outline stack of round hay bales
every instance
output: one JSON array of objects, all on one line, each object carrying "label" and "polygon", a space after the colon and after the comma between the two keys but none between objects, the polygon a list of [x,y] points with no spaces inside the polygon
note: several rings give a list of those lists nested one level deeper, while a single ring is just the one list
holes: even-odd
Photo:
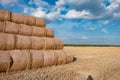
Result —
[{"label": "stack of round hay bales", "polygon": [[71,55],[71,53],[67,51],[63,51],[64,44],[62,40],[55,38],[54,37],[54,32],[52,29],[48,28],[46,28],[46,23],[44,19],[31,16],[28,16],[24,14],[20,14],[14,13],[8,11],[2,10],[0,10],[0,72],[8,72],[12,71],[25,70],[37,68],[49,66],[56,65],[64,64],[69,63],[73,61],[73,55]]},{"label": "stack of round hay bales", "polygon": [[0,32],[2,32],[12,34],[16,34],[30,36],[44,37],[48,37],[53,38],[54,36],[54,31],[53,30],[49,28],[45,28],[34,26],[32,26],[24,24],[19,24],[12,22],[8,21],[5,21],[1,22],[0,20]]},{"label": "stack of round hay bales", "polygon": [[62,40],[60,44],[60,41],[57,45],[55,42],[55,40],[59,40],[55,38],[40,37],[32,36],[26,36],[20,35],[10,34],[0,33],[0,50],[9,50],[18,49],[23,50],[27,49],[38,50],[44,50],[42,49],[47,50],[59,50],[63,49],[63,42]]}]

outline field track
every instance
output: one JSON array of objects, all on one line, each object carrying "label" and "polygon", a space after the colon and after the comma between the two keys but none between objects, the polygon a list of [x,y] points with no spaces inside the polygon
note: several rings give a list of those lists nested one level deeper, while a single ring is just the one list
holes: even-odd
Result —
[{"label": "field track", "polygon": [[0,74],[0,80],[87,80],[88,75],[91,75],[93,79],[94,80],[120,80],[120,47],[78,47],[71,46],[67,47],[64,47],[64,50],[70,50],[70,52],[78,59],[75,62],[63,65],[48,67],[42,68],[31,70],[27,70],[15,72],[7,73],[9,74],[1,73]]}]

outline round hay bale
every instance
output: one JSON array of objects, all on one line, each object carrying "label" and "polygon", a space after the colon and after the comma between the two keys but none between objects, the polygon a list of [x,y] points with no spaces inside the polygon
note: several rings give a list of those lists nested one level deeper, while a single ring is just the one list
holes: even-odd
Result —
[{"label": "round hay bale", "polygon": [[5,28],[4,22],[0,22],[0,32],[4,32],[4,28]]},{"label": "round hay bale", "polygon": [[8,50],[12,50],[15,49],[15,35],[13,34],[6,34],[6,41],[5,45],[6,43],[6,48],[4,49]]},{"label": "round hay bale", "polygon": [[43,51],[44,59],[44,65],[42,66],[49,66],[57,64],[55,63],[56,61],[55,62],[56,58],[55,57],[57,56],[55,56],[53,51]]},{"label": "round hay bale", "polygon": [[37,50],[35,49],[39,50],[43,49],[45,45],[45,42],[43,38],[39,37],[33,37],[35,36],[31,37],[31,42],[32,40],[31,44],[32,42],[31,47],[31,49],[34,49]]},{"label": "round hay bale", "polygon": [[52,29],[48,28],[46,28],[46,36],[49,37],[54,37],[54,31]]},{"label": "round hay bale", "polygon": [[54,39],[55,45],[55,50],[58,50],[63,49],[64,45],[64,42],[62,40],[58,39]]},{"label": "round hay bale", "polygon": [[55,45],[54,38],[46,38],[48,37],[42,39],[46,40],[45,41],[45,48],[43,48],[48,50],[49,49],[54,49],[55,47]]},{"label": "round hay bale", "polygon": [[5,48],[6,40],[5,42],[5,37],[6,37],[4,33],[0,33],[0,50],[4,50]]},{"label": "round hay bale", "polygon": [[24,20],[25,18],[23,14],[12,13],[11,16],[11,21],[19,24],[24,24]]},{"label": "round hay bale", "polygon": [[36,20],[35,24],[36,26],[41,27],[45,27],[46,25],[46,23],[44,19],[35,17],[35,22]]},{"label": "round hay bale", "polygon": [[9,53],[9,51],[6,51],[0,50],[0,72],[4,72],[7,71],[10,66],[10,63],[11,59]]},{"label": "round hay bale", "polygon": [[10,21],[10,12],[5,10],[0,10],[0,21]]},{"label": "round hay bale", "polygon": [[52,58],[51,65],[56,65],[57,63],[57,56],[54,51],[55,50],[49,50],[50,55],[51,53]]},{"label": "round hay bale", "polygon": [[5,32],[7,33],[18,34],[20,29],[20,25],[17,24],[12,22],[6,21],[5,22]]},{"label": "round hay bale", "polygon": [[17,35],[16,38],[16,49],[30,49],[31,47],[32,42],[31,41],[31,37],[29,36]]},{"label": "round hay bale", "polygon": [[31,68],[31,55],[30,50],[21,50],[21,53],[25,53],[23,55],[25,54],[26,58],[26,68],[25,69],[27,70]]},{"label": "round hay bale", "polygon": [[14,49],[15,41],[14,35],[12,34],[8,34],[0,33],[0,50],[6,50],[4,49],[9,50],[10,50]]},{"label": "round hay bale", "polygon": [[33,26],[33,34],[32,32],[33,36],[45,37],[46,35],[45,30],[42,28]]},{"label": "round hay bale", "polygon": [[63,50],[64,54],[65,52],[66,58],[66,63],[74,62],[73,61],[74,57],[72,53],[68,50]]},{"label": "round hay bale", "polygon": [[24,24],[20,24],[20,33],[18,34],[26,35],[30,35],[28,36],[32,35],[32,26],[29,26]]},{"label": "round hay bale", "polygon": [[14,71],[23,70],[29,67],[28,64],[31,64],[27,62],[31,62],[29,60],[31,59],[28,59],[29,55],[29,52],[26,50],[11,50],[10,53],[9,53],[13,60],[13,64],[10,69],[10,71]]},{"label": "round hay bale", "polygon": [[57,65],[64,64],[66,64],[66,57],[65,53],[61,50],[54,50],[55,55],[56,53],[57,59]]},{"label": "round hay bale", "polygon": [[43,66],[44,58],[42,51],[38,50],[30,50],[32,60],[31,64],[32,64],[31,68],[38,68]]},{"label": "round hay bale", "polygon": [[52,64],[57,65],[58,60],[58,56],[57,55],[54,51],[55,50],[50,50],[52,54],[53,52],[54,54],[54,63]]},{"label": "round hay bale", "polygon": [[29,16],[25,15],[24,18],[25,16],[24,20],[24,24],[31,25],[31,26],[35,25],[35,17],[31,16]]}]

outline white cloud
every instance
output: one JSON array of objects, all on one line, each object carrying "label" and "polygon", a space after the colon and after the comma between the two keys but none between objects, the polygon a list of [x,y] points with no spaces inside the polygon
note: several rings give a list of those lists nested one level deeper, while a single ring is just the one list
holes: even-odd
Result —
[{"label": "white cloud", "polygon": [[119,4],[112,2],[114,3],[110,3],[112,4],[106,8],[109,12],[113,12],[119,8]]},{"label": "white cloud", "polygon": [[80,12],[80,11],[73,10],[69,10],[67,14],[63,16],[63,17],[71,19],[74,18],[86,18],[91,14],[89,12],[84,10]]},{"label": "white cloud", "polygon": [[[115,20],[120,20],[120,4],[119,6],[120,0],[108,0],[112,3],[108,6],[105,6],[102,1],[103,0],[80,0],[82,1],[78,0],[58,0],[55,4],[54,6],[49,4],[46,2],[42,0],[31,0],[28,2],[30,5],[34,5],[33,4],[37,6],[38,8],[34,9],[36,8],[27,7],[27,9],[25,6],[23,13],[28,13],[34,16],[45,18],[46,20],[50,21],[61,20],[64,18],[69,19],[79,19],[96,20],[100,20],[105,22],[102,24],[108,24],[110,21]],[[89,28],[89,30],[95,30],[95,28]],[[69,9],[68,7],[65,7],[65,5],[69,5]],[[1,1],[7,1],[5,0],[0,0]],[[7,0],[8,2],[11,0]],[[63,11],[64,13],[64,14],[62,13]]]},{"label": "white cloud", "polygon": [[12,4],[17,2],[17,0],[0,0],[0,4],[4,6],[7,5]]},{"label": "white cloud", "polygon": [[59,0],[56,2],[56,6],[60,6],[65,4],[66,3],[65,0]]},{"label": "white cloud", "polygon": [[23,13],[28,13],[29,8],[25,7]]},{"label": "white cloud", "polygon": [[100,30],[102,31],[102,32],[107,34],[109,32],[104,28]]},{"label": "white cloud", "polygon": [[87,36],[83,36],[79,39],[86,40],[89,38]]},{"label": "white cloud", "polygon": [[55,11],[57,12],[52,12],[48,14],[46,14],[46,18],[51,21],[53,21],[57,18],[59,17],[60,13],[61,12]]},{"label": "white cloud", "polygon": [[108,39],[108,37],[104,36],[103,39]]},{"label": "white cloud", "polygon": [[[97,20],[108,20],[106,21],[115,20],[119,20],[120,18],[120,14],[119,16],[120,12],[120,0],[109,0],[110,4],[111,5],[105,6],[106,5],[102,2],[105,0],[58,0],[56,3],[57,9],[58,7],[60,8],[65,7],[62,5],[69,5],[71,7],[69,11],[63,16],[64,18],[73,19],[78,19],[80,18],[92,20],[96,19]],[[107,22],[106,23],[107,25]]]},{"label": "white cloud", "polygon": [[34,4],[38,6],[44,6],[48,5],[48,3],[44,1],[40,0],[30,0],[28,3],[28,4],[33,5]]},{"label": "white cloud", "polygon": [[31,0],[27,3],[30,5],[34,5],[33,4],[37,6],[37,8],[27,7],[25,7],[23,13],[26,13],[31,15],[34,16],[46,19],[46,21],[51,22],[51,21],[55,21],[55,19],[59,18],[57,19],[62,20],[60,17],[60,11],[64,9],[65,8],[60,8],[49,4],[46,2],[42,0]]},{"label": "white cloud", "polygon": [[94,27],[90,27],[90,28],[87,29],[93,31],[94,31],[98,28]]},{"label": "white cloud", "polygon": [[47,15],[46,14],[43,10],[42,12],[42,8],[38,7],[40,8],[36,8],[38,9],[34,11],[30,14],[37,17],[39,17],[43,18]]},{"label": "white cloud", "polygon": [[108,24],[109,22],[109,20],[106,20],[102,23],[104,24]]},{"label": "white cloud", "polygon": [[55,11],[53,12],[47,13],[44,11],[43,10],[41,7],[37,8],[36,10],[32,10],[31,13],[31,15],[38,17],[43,18],[49,21],[53,21],[58,18],[59,18],[60,12],[59,11]]}]

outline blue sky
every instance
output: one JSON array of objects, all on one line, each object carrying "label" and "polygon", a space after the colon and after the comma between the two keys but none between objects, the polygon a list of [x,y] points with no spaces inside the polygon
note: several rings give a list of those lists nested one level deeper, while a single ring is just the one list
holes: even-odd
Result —
[{"label": "blue sky", "polygon": [[52,28],[55,32],[55,37],[64,40],[65,43],[70,44],[97,44],[116,45],[120,45],[120,0],[0,0],[0,9],[8,10],[12,12],[16,12],[17,13],[30,15],[43,18],[46,20],[47,24],[46,26],[49,28]]}]

